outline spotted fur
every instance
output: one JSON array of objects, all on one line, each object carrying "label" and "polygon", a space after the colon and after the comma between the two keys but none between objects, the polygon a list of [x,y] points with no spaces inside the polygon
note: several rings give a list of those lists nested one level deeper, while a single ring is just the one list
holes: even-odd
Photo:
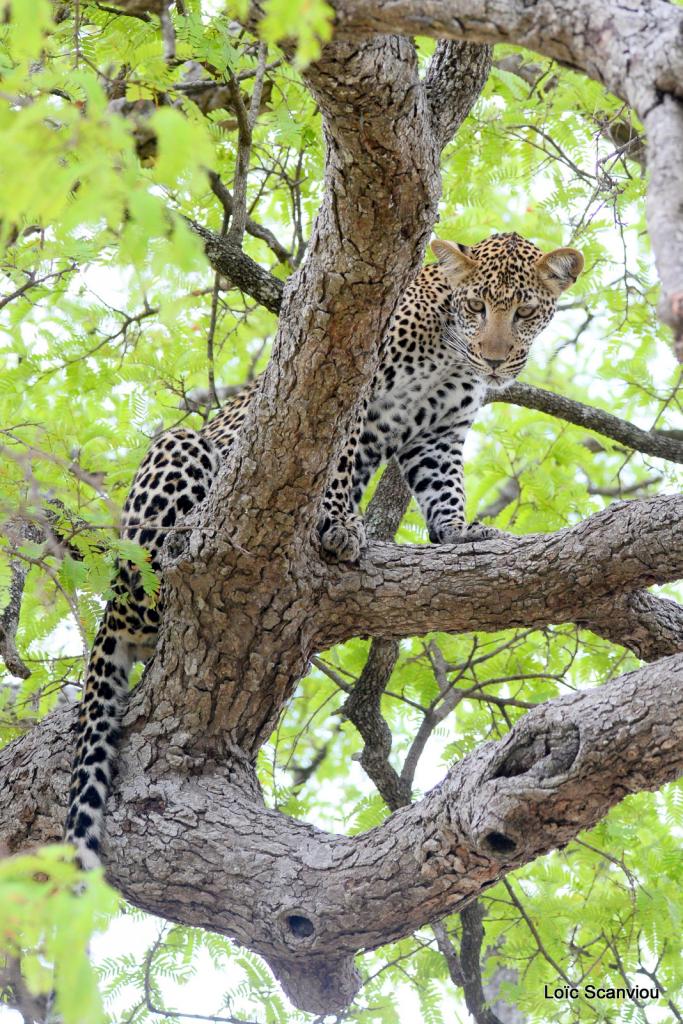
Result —
[{"label": "spotted fur", "polygon": [[[462,452],[465,438],[488,387],[503,387],[523,369],[533,340],[554,315],[557,296],[574,282],[584,264],[580,252],[564,248],[545,255],[532,243],[514,233],[492,236],[471,248],[438,240],[431,245],[440,262],[425,267],[403,296],[382,345],[378,368],[325,495],[318,532],[323,552],[340,561],[356,561],[365,540],[357,506],[370,477],[378,465],[394,455],[425,517],[432,543],[452,542],[485,534],[488,528],[465,526]],[[146,661],[153,653],[164,597],[155,604],[146,596],[135,568],[121,564],[112,599],[107,605],[88,663],[81,710],[66,832],[85,868],[98,864],[103,808],[110,785],[130,669],[136,660]],[[137,472],[123,512],[122,535],[146,547],[156,569],[164,539],[189,511],[205,499],[221,461],[232,444],[246,412],[255,385],[248,386],[200,432],[184,429],[169,430],[154,442]]]}]

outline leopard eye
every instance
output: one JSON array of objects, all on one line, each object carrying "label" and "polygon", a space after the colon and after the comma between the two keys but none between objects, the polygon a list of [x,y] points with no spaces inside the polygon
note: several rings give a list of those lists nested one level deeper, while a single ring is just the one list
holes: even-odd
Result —
[{"label": "leopard eye", "polygon": [[515,312],[516,317],[523,319],[533,316],[536,311],[536,307],[532,305],[522,305],[518,306]]},{"label": "leopard eye", "polygon": [[482,300],[476,299],[467,299],[465,302],[465,306],[467,310],[473,313],[482,313],[485,309],[485,304]]}]

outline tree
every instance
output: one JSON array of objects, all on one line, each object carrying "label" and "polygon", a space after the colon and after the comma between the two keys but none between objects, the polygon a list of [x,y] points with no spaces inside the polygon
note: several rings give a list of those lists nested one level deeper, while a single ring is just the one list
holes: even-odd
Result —
[{"label": "tree", "polygon": [[[200,424],[242,381],[265,369],[239,444],[206,503],[168,542],[163,572],[166,607],[157,653],[131,697],[104,847],[108,878],[132,904],[181,925],[167,942],[181,959],[189,957],[199,928],[231,937],[264,958],[293,1004],[309,1014],[342,1013],[360,990],[355,954],[394,943],[387,961],[408,964],[425,1019],[439,1019],[434,978],[451,976],[477,1021],[494,1022],[501,966],[515,967],[503,999],[542,1019],[606,1019],[614,1004],[580,997],[578,1010],[545,1003],[542,980],[572,984],[599,968],[602,983],[649,979],[678,1020],[679,948],[661,929],[680,887],[680,858],[669,825],[681,823],[680,787],[645,796],[681,774],[682,613],[678,604],[645,588],[680,578],[683,546],[673,467],[683,462],[677,378],[658,322],[643,209],[647,165],[647,224],[662,289],[658,312],[683,347],[682,11],[668,4],[557,0],[553,5],[429,0],[420,5],[275,3],[227,15],[195,0],[57,4],[12,1],[5,11],[2,126],[4,312],[11,341],[3,358],[5,587],[1,642],[8,674],[4,697],[0,841],[11,854],[60,838],[76,709],[53,706],[78,677],[85,652],[118,554],[137,561],[152,592],[158,584],[139,551],[109,535],[146,436],[176,421]],[[439,214],[441,235],[470,243],[499,228],[515,228],[546,248],[576,243],[589,259],[584,286],[526,378],[501,396],[479,429],[470,466],[471,512],[519,534],[467,545],[429,547],[412,509],[393,544],[408,498],[392,466],[375,488],[367,513],[372,540],[358,566],[326,563],[313,540],[319,500],[398,298],[417,270]],[[342,779],[351,835],[328,833],[302,819],[342,825],[311,784],[344,774],[355,752],[375,794]],[[446,723],[444,782],[414,803],[419,758]],[[369,975],[347,1018],[396,1020],[398,1010]],[[154,1019],[161,941],[150,953],[131,1020]],[[23,985],[14,962],[6,987],[17,1006]],[[64,1019],[79,1019],[57,977]]]}]

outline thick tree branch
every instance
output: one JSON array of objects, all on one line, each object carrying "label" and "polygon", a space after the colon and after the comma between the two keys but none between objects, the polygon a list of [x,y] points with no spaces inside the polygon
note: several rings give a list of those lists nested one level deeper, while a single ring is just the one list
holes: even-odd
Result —
[{"label": "thick tree branch", "polygon": [[[683,609],[674,601],[662,599],[643,591],[631,593],[615,593],[593,602],[588,595],[576,623],[631,650],[644,660],[651,661],[683,651]],[[553,415],[610,437],[632,448],[676,462],[683,462],[683,443],[660,432],[644,431],[630,423],[603,411],[529,385],[516,383],[503,392],[490,392],[487,401],[509,401]],[[366,514],[369,536],[381,539],[393,536],[408,505],[410,492],[393,460],[386,469]],[[496,515],[498,510],[490,508],[483,514]],[[374,640],[375,645],[386,641]]]},{"label": "thick tree branch", "polygon": [[[438,148],[434,145],[425,95],[418,78],[415,50],[407,40],[384,38],[362,43],[334,43],[324,49],[322,58],[306,72],[307,81],[322,111],[327,152],[325,194],[303,266],[287,281],[274,353],[242,431],[241,444],[232,471],[214,491],[215,501],[224,508],[240,496],[234,512],[240,522],[237,539],[248,549],[257,531],[260,543],[265,542],[263,509],[268,508],[272,527],[270,543],[283,547],[285,523],[290,533],[306,523],[312,528],[332,460],[348,429],[358,398],[371,373],[379,342],[401,291],[417,269],[434,219],[439,191]],[[316,437],[316,447],[308,454],[290,444],[293,437]]]},{"label": "thick tree branch", "polygon": [[586,618],[577,618],[577,623],[606,638],[633,651],[638,657],[646,661],[653,661],[683,651],[683,607],[674,601],[658,597],[645,591],[638,591],[630,593],[621,593],[588,604]]},{"label": "thick tree branch", "polygon": [[440,40],[430,62],[424,82],[432,115],[433,130],[441,146],[445,145],[452,137],[469,112],[487,80],[491,66],[492,52],[491,47],[451,40]]},{"label": "thick tree branch", "polygon": [[642,114],[659,101],[663,92],[683,97],[683,13],[662,0],[625,5],[617,0],[559,0],[530,4],[524,0],[426,0],[418,6],[407,0],[389,3],[384,0],[332,0],[339,34],[400,33],[410,36],[421,35],[483,43],[515,43],[552,58],[563,64],[583,71],[621,97]]},{"label": "thick tree branch", "polygon": [[[440,188],[438,156],[426,91],[418,76],[416,50],[407,40],[392,37],[359,44],[342,42],[325,47],[322,59],[305,73],[322,112],[327,146],[326,191],[304,265],[287,281],[273,356],[254,396],[233,454],[210,494],[199,529],[174,536],[166,577],[166,622],[150,672],[150,685],[162,701],[180,699],[176,712],[190,711],[193,740],[224,754],[245,742],[252,751],[264,741],[312,652],[310,603],[316,590],[316,578],[328,572],[310,543],[319,505],[337,449],[345,438],[360,395],[371,375],[379,343],[399,295],[418,267],[434,221]],[[198,614],[198,599],[213,608],[218,579],[231,577],[219,615],[228,614],[231,651],[210,669],[217,648],[214,615]],[[194,688],[201,658],[203,698]],[[182,637],[186,655],[178,660],[178,637]],[[208,716],[213,723],[206,729],[198,724]],[[461,117],[472,102],[460,101]],[[191,566],[202,570],[200,583]],[[263,630],[271,637],[264,647]],[[194,707],[185,704],[191,693]]]},{"label": "thick tree branch", "polygon": [[[262,807],[247,762],[190,764],[178,744],[160,746],[156,723],[142,718],[127,734],[119,778],[108,816],[107,862],[112,881],[137,905],[166,917],[232,935],[267,957],[294,1002],[312,1012],[331,1012],[346,1005],[358,983],[352,967],[353,953],[408,934],[420,925],[457,910],[507,872],[563,844],[597,821],[628,793],[657,788],[683,772],[683,654],[625,675],[599,688],[555,699],[528,713],[501,742],[485,744],[451,769],[443,783],[418,802],[395,813],[379,827],[353,838],[331,835]],[[0,839],[12,851],[59,835],[75,713],[71,710],[50,716],[28,735],[1,751]]]},{"label": "thick tree branch", "polygon": [[[287,281],[273,356],[245,422],[232,471],[215,490],[214,499],[225,510],[238,493],[241,497],[232,511],[242,523],[238,542],[248,549],[257,531],[259,543],[264,543],[264,520],[259,509],[276,510],[270,541],[282,548],[286,521],[292,529],[313,524],[335,454],[344,439],[363,388],[367,386],[379,345],[398,297],[419,266],[436,214],[440,192],[439,151],[468,113],[485,80],[491,62],[487,49],[472,44],[443,47],[431,65],[432,89],[419,81],[416,53],[411,42],[397,37],[381,37],[366,41],[339,41],[327,46],[319,60],[304,75],[322,113],[326,147],[325,192],[303,266]],[[291,437],[316,437],[311,459],[291,444]],[[436,102],[433,86],[448,70],[455,79]]]},{"label": "thick tree branch", "polygon": [[683,106],[679,97],[665,96],[650,111],[644,119],[648,142],[648,168],[650,179],[647,202],[647,215],[650,237],[663,290],[659,311],[661,317],[674,331],[676,356],[683,363],[683,162],[680,157],[683,150]]},{"label": "thick tree branch", "polygon": [[683,534],[680,528],[683,505],[682,496],[661,496],[650,499],[617,503],[573,527],[553,533],[512,538],[508,534],[489,541],[428,548],[373,544],[357,569],[330,567],[325,592],[318,605],[319,648],[359,634],[392,638],[434,631],[492,630],[514,626],[537,626],[584,619],[593,603],[621,591],[633,591],[657,583],[671,582],[683,576]]}]

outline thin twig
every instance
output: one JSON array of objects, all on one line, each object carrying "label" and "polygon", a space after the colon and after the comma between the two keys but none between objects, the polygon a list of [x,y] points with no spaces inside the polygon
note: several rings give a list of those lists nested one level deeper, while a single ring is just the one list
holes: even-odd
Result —
[{"label": "thin twig", "polygon": [[14,300],[24,295],[27,291],[44,283],[49,280],[58,279],[68,273],[73,272],[76,268],[75,263],[68,267],[58,271],[36,278],[31,274],[26,282],[9,295],[0,298],[0,309],[2,309]]},{"label": "thin twig", "polygon": [[212,1022],[216,1024],[259,1024],[255,1021],[229,1016],[206,1015],[162,1009],[154,1004],[152,996],[152,986],[151,969],[154,958],[159,949],[166,945],[164,941],[164,930],[162,929],[157,938],[148,951],[145,960],[144,985],[145,1007],[150,1012],[169,1019],[188,1019]]},{"label": "thin twig", "polygon": [[233,74],[229,72],[228,85],[238,124],[238,145],[233,186],[233,212],[227,239],[235,245],[240,245],[245,231],[247,219],[247,181],[251,150],[253,130],[259,112],[266,64],[267,46],[261,42],[259,46],[257,68],[249,108],[245,107],[237,80]]},{"label": "thin twig", "polygon": [[[245,227],[246,233],[265,242],[279,261],[283,263],[291,262],[292,257],[290,252],[277,238],[271,231],[247,216]],[[209,171],[208,174],[212,190],[221,203],[225,212],[231,217],[234,207],[233,197],[229,190],[221,180],[219,175],[213,171]]]},{"label": "thin twig", "polygon": [[96,8],[104,12],[110,13],[116,16],[132,17],[142,21],[148,23],[152,20],[150,15],[146,12],[143,11],[139,12],[124,10],[101,3],[96,3]]},{"label": "thin twig", "polygon": [[[204,415],[204,422],[206,423],[211,412],[215,409],[220,408],[220,402],[216,388],[215,375],[215,359],[214,346],[219,296],[220,275],[217,270],[214,275],[210,315],[210,320],[207,338],[207,356],[209,400],[207,403]],[[220,236],[225,237],[228,228],[230,216],[226,209],[224,212]]]},{"label": "thin twig", "polygon": [[517,896],[508,879],[503,878],[502,881],[513,904],[519,912],[526,924],[536,943],[538,950],[555,971],[558,977],[562,978],[565,983],[571,987],[573,983],[569,977],[546,949],[535,925],[521,902]]}]

